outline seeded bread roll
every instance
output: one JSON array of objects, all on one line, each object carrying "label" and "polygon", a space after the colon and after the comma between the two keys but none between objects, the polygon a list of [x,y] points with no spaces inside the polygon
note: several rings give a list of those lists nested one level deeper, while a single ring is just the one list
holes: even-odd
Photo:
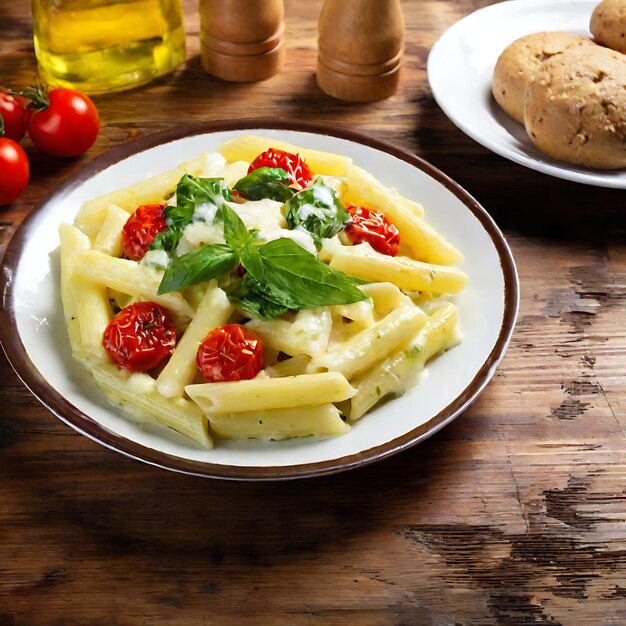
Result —
[{"label": "seeded bread roll", "polygon": [[569,49],[576,47],[594,45],[590,40],[582,36],[569,33],[551,32],[542,32],[525,36],[513,42],[502,52],[495,66],[492,84],[492,92],[495,99],[505,112],[518,122],[524,124],[524,96],[527,83],[536,75],[546,60]]},{"label": "seeded bread roll", "polygon": [[597,42],[622,53],[626,53],[626,0],[603,0],[596,8],[592,15],[590,23],[590,29],[594,36]]},{"label": "seeded bread roll", "polygon": [[620,169],[626,167],[626,56],[602,46],[580,46],[553,57],[544,63],[542,70],[527,88],[525,99],[525,128],[537,147],[552,158],[597,169]]}]

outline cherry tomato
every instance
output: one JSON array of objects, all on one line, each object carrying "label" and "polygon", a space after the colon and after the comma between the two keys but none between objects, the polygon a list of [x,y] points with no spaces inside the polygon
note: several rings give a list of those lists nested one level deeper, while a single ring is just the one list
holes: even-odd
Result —
[{"label": "cherry tomato", "polygon": [[54,88],[46,95],[38,90],[26,90],[23,94],[33,99],[34,110],[28,124],[28,132],[34,144],[41,150],[49,155],[63,157],[73,157],[83,154],[94,144],[100,128],[100,123],[97,110],[90,98],[80,91],[63,88]]},{"label": "cherry tomato", "polygon": [[26,187],[29,179],[30,172],[28,158],[20,146],[13,140],[0,136],[0,205],[9,204],[19,197]]},{"label": "cherry tomato", "polygon": [[311,171],[302,156],[286,152],[278,149],[270,148],[255,158],[248,170],[248,174],[255,170],[263,167],[280,168],[287,172],[290,178],[291,184],[300,189],[304,189],[312,180],[313,176]]},{"label": "cherry tomato", "polygon": [[239,324],[227,324],[210,331],[198,348],[196,362],[206,380],[210,382],[223,382],[253,379],[263,367],[263,346],[262,341],[258,336]]},{"label": "cherry tomato", "polygon": [[172,353],[176,343],[176,332],[173,324],[164,309],[154,302],[139,302],[130,305],[121,310],[108,324],[103,335],[103,345],[113,362],[123,369],[133,372],[145,372],[157,366],[161,361]]},{"label": "cherry tomato", "polygon": [[382,213],[364,207],[350,206],[347,209],[353,220],[346,226],[345,231],[351,241],[355,244],[366,242],[370,244],[372,248],[380,253],[391,256],[397,256],[400,243],[400,233],[396,226]]},{"label": "cherry tomato", "polygon": [[129,259],[139,261],[146,253],[150,245],[159,233],[165,230],[167,227],[164,211],[165,204],[140,205],[129,218],[124,226],[122,234],[122,242],[124,255]]},{"label": "cherry tomato", "polygon": [[30,115],[30,110],[26,108],[25,98],[18,96],[14,96],[4,92],[0,92],[0,114],[3,118],[5,135],[10,139],[17,142],[21,140],[25,135]]}]

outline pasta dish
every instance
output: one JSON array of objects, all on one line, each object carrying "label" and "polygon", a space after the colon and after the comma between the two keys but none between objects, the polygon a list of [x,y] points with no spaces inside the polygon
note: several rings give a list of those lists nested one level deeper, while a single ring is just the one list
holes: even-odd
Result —
[{"label": "pasta dish", "polygon": [[458,268],[464,256],[425,220],[423,207],[386,186],[345,156],[298,147],[263,137],[241,134],[208,153],[157,176],[83,203],[73,225],[61,224],[61,295],[72,354],[92,375],[109,402],[139,422],[159,422],[209,448],[216,439],[283,439],[292,437],[341,435],[381,401],[400,394],[418,382],[428,360],[460,342],[459,313],[452,297],[466,287],[468,276]]}]

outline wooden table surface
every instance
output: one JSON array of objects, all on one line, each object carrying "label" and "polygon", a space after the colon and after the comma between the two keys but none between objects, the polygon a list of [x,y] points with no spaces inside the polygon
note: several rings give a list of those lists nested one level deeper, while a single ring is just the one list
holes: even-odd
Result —
[{"label": "wooden table surface", "polygon": [[[316,22],[322,0],[287,1],[288,63],[281,74],[262,84],[226,85],[203,74],[198,57],[198,22],[195,3],[187,2],[188,63],[172,76],[126,94],[96,97],[104,128],[95,147],[82,159],[61,162],[30,151],[33,181],[19,202],[0,211],[0,242],[4,248],[20,221],[47,190],[89,159],[129,139],[187,123],[215,119],[275,116],[322,121],[356,129],[415,151],[455,178],[483,203],[505,231],[518,264],[522,287],[521,315],[511,346],[492,383],[472,409],[427,442],[387,461],[341,475],[282,484],[236,484],[167,473],[127,459],[73,432],[43,408],[21,383],[3,357],[0,367],[0,626],[165,625],[392,625],[396,626],[517,625],[587,626],[626,624],[626,323],[626,244],[625,193],[583,186],[537,174],[496,156],[466,137],[440,112],[429,91],[425,69],[429,48],[449,24],[489,2],[478,0],[406,0],[407,51],[401,90],[394,98],[376,104],[352,105],[331,100],[318,90],[314,81]],[[36,72],[27,2],[0,1],[0,81],[24,87]]]}]

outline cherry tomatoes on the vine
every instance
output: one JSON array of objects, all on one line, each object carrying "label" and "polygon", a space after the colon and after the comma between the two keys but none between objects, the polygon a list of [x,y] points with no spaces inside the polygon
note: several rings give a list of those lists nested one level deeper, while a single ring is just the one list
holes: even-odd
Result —
[{"label": "cherry tomatoes on the vine", "polygon": [[159,233],[163,231],[167,228],[166,219],[164,213],[164,204],[140,205],[129,218],[123,228],[122,237],[122,242],[124,255],[129,259],[139,261],[146,253],[150,245]]},{"label": "cherry tomatoes on the vine", "polygon": [[9,204],[19,197],[26,187],[29,179],[30,172],[28,158],[20,146],[14,141],[8,138],[0,136],[0,205]]},{"label": "cherry tomatoes on the vine", "polygon": [[345,231],[350,240],[355,244],[366,242],[370,244],[372,248],[380,253],[391,256],[397,256],[400,243],[400,233],[396,226],[382,213],[364,207],[350,206],[347,209],[353,220],[346,226]]},{"label": "cherry tomatoes on the vine", "polygon": [[176,332],[173,324],[162,307],[155,303],[150,301],[131,304],[121,310],[108,324],[103,335],[103,345],[112,359],[120,368],[133,372],[145,372],[157,366],[161,361],[172,353],[176,343]]},{"label": "cherry tomatoes on the vine", "polygon": [[16,96],[0,91],[0,114],[3,119],[5,136],[10,139],[16,142],[20,141],[25,135],[31,112],[26,107],[25,99],[20,96]]},{"label": "cherry tomatoes on the vine", "polygon": [[248,173],[263,167],[277,168],[281,168],[289,175],[291,184],[301,190],[305,188],[313,179],[313,174],[302,156],[283,151],[275,148],[270,148],[255,158],[249,167]]},{"label": "cherry tomatoes on the vine", "polygon": [[239,324],[227,324],[210,331],[199,347],[197,354],[196,363],[206,380],[210,382],[223,382],[253,379],[263,367],[263,342],[258,336]]},{"label": "cherry tomatoes on the vine", "polygon": [[63,157],[74,157],[83,154],[94,144],[100,129],[100,123],[97,109],[89,97],[80,91],[64,88],[56,88],[45,94],[37,89],[27,89],[23,94],[32,99],[31,107],[33,111],[28,124],[28,132],[34,144],[41,150],[49,155]]}]

